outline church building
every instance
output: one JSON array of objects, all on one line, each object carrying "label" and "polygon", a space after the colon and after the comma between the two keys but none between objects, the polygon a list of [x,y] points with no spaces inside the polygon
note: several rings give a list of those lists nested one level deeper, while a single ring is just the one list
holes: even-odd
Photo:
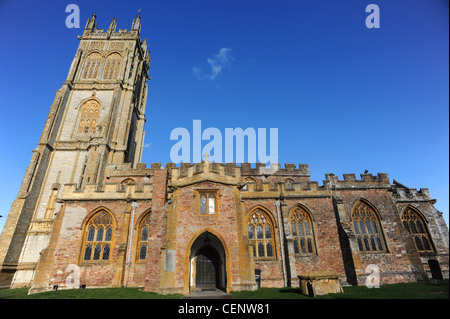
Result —
[{"label": "church building", "polygon": [[30,293],[82,287],[140,287],[146,291],[188,294],[197,289],[219,289],[226,292],[271,287],[299,286],[298,276],[310,273],[330,272],[338,274],[341,285],[364,285],[372,265],[378,268],[381,284],[424,281],[449,277],[449,232],[442,213],[433,206],[435,202],[426,188],[413,189],[389,178],[386,173],[336,176],[328,173],[323,181],[311,181],[308,164],[272,164],[270,171],[262,164],[213,163],[206,158],[200,163],[165,164],[141,162],[145,134],[144,130],[150,59],[147,43],[140,38],[141,24],[140,14],[134,19],[130,30],[116,30],[116,19],[112,21],[107,30],[98,29],[95,13],[87,22],[66,79],[53,101],[41,136],[27,169],[17,197],[12,205],[0,238],[0,287],[30,287]]}]

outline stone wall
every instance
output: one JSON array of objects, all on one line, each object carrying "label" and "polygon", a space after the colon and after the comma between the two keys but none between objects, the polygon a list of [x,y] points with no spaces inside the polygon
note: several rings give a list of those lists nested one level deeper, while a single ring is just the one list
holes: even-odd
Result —
[{"label": "stone wall", "polygon": [[[101,189],[94,185],[86,184],[83,190],[69,184],[64,186],[64,191],[60,198],[64,206],[60,227],[54,226],[49,247],[54,250],[54,255],[46,254],[39,264],[36,278],[40,278],[40,272],[49,272],[47,282],[33,288],[35,292],[51,289],[55,284],[63,289],[72,264],[80,269],[80,283],[92,287],[130,286],[143,287],[148,291],[187,294],[195,288],[195,263],[196,253],[208,237],[222,256],[220,278],[225,290],[251,290],[256,288],[254,269],[261,269],[261,287],[298,286],[298,276],[315,271],[337,273],[341,282],[364,285],[369,265],[376,265],[380,271],[381,284],[426,280],[430,275],[426,265],[430,257],[419,254],[410,235],[401,223],[401,210],[404,204],[385,174],[374,176],[365,175],[361,180],[354,179],[350,174],[342,181],[329,173],[323,186],[309,180],[304,167],[292,170],[290,175],[284,170],[282,175],[250,174],[243,175],[240,167],[233,164],[185,164],[178,167],[170,164],[165,168],[154,162],[148,169],[144,163],[133,168],[129,165],[107,167]],[[114,215],[115,229],[110,262],[85,264],[80,258],[84,223],[101,206]],[[385,251],[369,253],[359,251],[352,223],[352,210],[359,200],[371,205],[378,216],[385,247]],[[274,254],[272,258],[254,258],[247,231],[250,216],[257,210],[264,211],[273,226]],[[432,257],[440,262],[444,277],[448,275],[448,251],[437,211],[433,210],[432,202],[415,198],[412,204],[425,213],[436,250]],[[314,251],[308,255],[294,252],[293,236],[290,224],[291,212],[297,207],[303,207],[311,215]],[[132,257],[129,275],[126,263],[132,205],[134,201],[138,203],[134,221],[135,238],[131,243],[132,256],[136,256],[137,226],[142,215],[150,212],[151,222],[147,260],[143,263]],[[201,215],[199,197],[204,192],[216,195],[216,206],[213,214]],[[244,179],[249,177],[259,182],[245,186]],[[122,180],[133,179],[133,184],[122,188]],[[288,185],[284,182],[287,177],[293,181]]]}]

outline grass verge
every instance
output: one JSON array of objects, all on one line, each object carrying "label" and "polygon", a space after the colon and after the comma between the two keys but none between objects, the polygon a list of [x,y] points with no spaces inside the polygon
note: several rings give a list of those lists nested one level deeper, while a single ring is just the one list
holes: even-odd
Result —
[{"label": "grass verge", "polygon": [[[449,280],[443,280],[435,283],[404,283],[380,286],[380,288],[374,288],[370,289],[364,286],[352,287],[344,287],[344,293],[340,294],[331,294],[312,298],[301,294],[298,288],[262,288],[256,291],[240,291],[231,293],[235,299],[449,299]],[[28,288],[21,288],[17,289],[10,289],[0,290],[0,299],[180,299],[182,294],[162,295],[155,293],[142,291],[136,288],[104,288],[61,290],[28,295]]]},{"label": "grass verge", "polygon": [[449,299],[449,280],[443,280],[435,283],[404,283],[387,285],[383,285],[378,288],[372,288],[370,289],[365,286],[361,286],[343,287],[344,293],[338,294],[331,294],[320,296],[313,298],[301,294],[298,288],[262,288],[256,291],[249,291],[231,292],[236,299]]}]

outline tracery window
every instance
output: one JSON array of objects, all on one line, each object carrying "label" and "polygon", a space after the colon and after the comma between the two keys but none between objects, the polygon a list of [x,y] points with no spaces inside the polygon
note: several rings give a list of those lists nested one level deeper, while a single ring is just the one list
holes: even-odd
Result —
[{"label": "tracery window", "polygon": [[146,260],[147,256],[148,247],[148,243],[150,224],[150,214],[147,214],[142,220],[139,226],[138,240],[137,249],[137,260],[140,261]]},{"label": "tracery window", "polygon": [[310,214],[304,207],[300,206],[295,206],[292,210],[290,216],[291,233],[293,238],[294,251],[296,255],[297,254],[306,255],[315,253],[315,244],[314,240],[312,219]]},{"label": "tracery window", "polygon": [[119,69],[122,57],[118,53],[114,53],[109,55],[106,59],[105,67],[103,73],[103,79],[106,80],[116,80],[119,73]]},{"label": "tracery window", "polygon": [[352,212],[352,222],[359,250],[362,252],[371,253],[378,253],[386,251],[386,246],[383,237],[379,220],[375,210],[365,202],[360,200],[355,205]]},{"label": "tracery window", "polygon": [[99,73],[100,67],[102,61],[102,57],[100,53],[94,52],[89,55],[86,60],[82,75],[82,79],[96,79]]},{"label": "tracery window", "polygon": [[80,107],[81,117],[78,128],[78,134],[90,134],[94,133],[98,117],[100,110],[100,103],[95,100],[88,100]]},{"label": "tracery window", "polygon": [[418,211],[409,206],[404,209],[402,216],[402,221],[405,228],[412,236],[416,246],[419,252],[433,251],[432,244],[426,225],[423,219]]},{"label": "tracery window", "polygon": [[201,191],[200,193],[199,191],[200,201],[200,215],[212,215],[216,214],[217,208],[217,196],[216,192],[205,192]]},{"label": "tracery window", "polygon": [[253,248],[254,257],[257,259],[270,258],[275,258],[275,249],[273,231],[273,227],[272,223],[270,219],[262,210],[257,210],[253,212],[249,218],[248,225],[248,238]]},{"label": "tracery window", "polygon": [[111,215],[104,210],[101,210],[92,216],[85,227],[84,236],[84,240],[82,252],[83,252],[82,261],[87,262],[97,262],[108,261],[110,257],[113,233],[113,223]]}]

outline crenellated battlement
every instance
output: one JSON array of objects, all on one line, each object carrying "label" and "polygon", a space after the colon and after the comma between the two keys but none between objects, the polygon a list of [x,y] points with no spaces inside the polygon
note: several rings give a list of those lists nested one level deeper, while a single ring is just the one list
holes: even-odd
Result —
[{"label": "crenellated battlement", "polygon": [[89,184],[85,184],[82,189],[78,189],[76,184],[65,184],[63,192],[59,199],[64,201],[97,200],[129,200],[131,197],[133,200],[146,199],[151,199],[153,192],[153,183],[132,183],[124,184],[120,182],[115,182],[113,183],[106,183],[101,191],[97,188],[95,183]]},{"label": "crenellated battlement", "polygon": [[[263,163],[256,163],[254,168],[251,163],[242,163],[239,165],[235,163],[216,163],[210,162],[209,164],[210,171],[221,172],[223,171],[226,175],[231,175],[236,176],[235,171],[237,168],[240,172],[240,176],[274,175],[301,176],[310,177],[309,164],[300,164],[297,169],[295,164],[284,164],[285,168],[281,168],[281,165],[277,163],[273,163],[268,167]],[[170,173],[173,169],[180,169],[180,173],[183,177],[190,168],[194,167],[193,169],[195,173],[199,173],[203,171],[203,168],[206,162],[202,162],[200,163],[182,163],[178,165],[174,163],[167,163],[166,166]],[[151,163],[152,167],[160,167],[161,163]]]},{"label": "crenellated battlement", "polygon": [[375,177],[373,174],[367,173],[360,174],[361,179],[357,179],[355,174],[343,174],[344,179],[340,181],[339,177],[331,173],[325,174],[326,178],[323,182],[324,187],[329,188],[356,188],[360,187],[365,188],[386,188],[390,186],[389,178],[387,173],[378,173]]},{"label": "crenellated battlement", "polygon": [[398,202],[411,202],[409,201],[417,202],[430,201],[435,202],[436,200],[431,198],[428,188],[421,188],[418,190],[415,188],[410,188],[400,183],[394,179],[393,184],[390,190],[394,199]]}]

